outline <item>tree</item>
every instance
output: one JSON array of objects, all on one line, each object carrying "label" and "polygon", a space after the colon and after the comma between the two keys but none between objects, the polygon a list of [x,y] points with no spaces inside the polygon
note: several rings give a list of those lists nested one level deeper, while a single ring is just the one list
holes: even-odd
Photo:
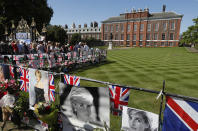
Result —
[{"label": "tree", "polygon": [[[43,23],[48,24],[49,24],[50,21],[52,16],[53,16],[53,9],[47,5],[47,0],[0,0],[0,18],[1,16],[4,20],[2,24],[1,22],[0,25],[3,24],[3,27],[7,24],[9,28],[11,24],[11,20],[14,20],[16,26],[18,23],[22,16],[28,23],[28,25],[31,25],[32,17],[34,17],[35,18],[36,26],[40,33],[43,25]],[[4,31],[4,28],[1,28],[0,29],[0,36],[2,36],[2,32]]]},{"label": "tree", "polygon": [[194,19],[193,18],[194,25],[190,26],[189,26],[187,31],[183,32],[181,41],[179,41],[183,44],[198,44],[198,18]]},{"label": "tree", "polygon": [[76,33],[72,35],[71,39],[69,44],[74,45],[80,42],[81,40],[81,35],[78,33]]},{"label": "tree", "polygon": [[60,42],[62,44],[66,42],[67,36],[65,30],[60,26],[53,25],[55,26],[51,25],[49,25],[47,28],[47,40],[55,42]]}]

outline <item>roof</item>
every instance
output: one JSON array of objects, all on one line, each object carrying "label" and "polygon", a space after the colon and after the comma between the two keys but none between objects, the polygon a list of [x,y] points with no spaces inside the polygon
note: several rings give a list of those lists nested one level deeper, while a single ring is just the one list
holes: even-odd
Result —
[{"label": "roof", "polygon": [[128,20],[127,21],[131,20],[132,21],[136,21],[141,19],[142,20],[148,20],[161,19],[176,18],[182,18],[183,16],[184,15],[177,14],[174,12],[160,12],[158,13],[150,13],[150,16],[146,18],[147,17],[143,18],[137,18],[125,19],[125,15],[123,14],[122,14],[119,16],[115,17],[111,17],[106,20],[102,21],[102,23],[116,22],[120,22],[124,21]]}]

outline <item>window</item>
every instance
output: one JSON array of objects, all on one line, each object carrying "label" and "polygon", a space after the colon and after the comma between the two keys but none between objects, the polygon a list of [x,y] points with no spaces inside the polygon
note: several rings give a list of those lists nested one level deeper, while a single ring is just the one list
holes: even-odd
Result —
[{"label": "window", "polygon": [[155,43],[154,41],[154,46],[157,47],[158,46],[156,41]]},{"label": "window", "polygon": [[[109,26],[105,25],[105,32],[108,32],[108,27]],[[87,30],[88,32],[88,29]]]},{"label": "window", "polygon": [[130,40],[130,36],[131,35],[127,34],[127,40]]},{"label": "window", "polygon": [[107,40],[107,34],[105,34],[105,38],[103,39]]},{"label": "window", "polygon": [[134,24],[134,31],[137,31],[137,24]]},{"label": "window", "polygon": [[162,33],[162,40],[165,40],[165,33]]},{"label": "window", "polygon": [[158,38],[158,34],[156,32],[154,35],[154,40],[157,40]]},{"label": "window", "polygon": [[111,32],[113,32],[113,25],[111,25]]},{"label": "window", "polygon": [[136,41],[133,41],[132,45],[133,43],[133,46],[136,46]]},{"label": "window", "polygon": [[151,24],[148,24],[147,27],[147,31],[151,31]]},{"label": "window", "polygon": [[150,46],[150,43],[148,42],[146,42],[146,46]]},{"label": "window", "polygon": [[166,31],[167,27],[167,23],[163,23],[163,30]]},{"label": "window", "polygon": [[97,38],[98,40],[100,36],[98,35],[100,34],[97,34]]},{"label": "window", "polygon": [[140,34],[140,40],[143,40],[143,34]]},{"label": "window", "polygon": [[143,31],[144,29],[144,24],[141,24],[140,27],[140,31]]},{"label": "window", "polygon": [[173,43],[171,42],[169,42],[169,46],[173,46]]},{"label": "window", "polygon": [[140,46],[142,46],[142,42],[140,40],[139,45]]},{"label": "window", "polygon": [[136,34],[133,35],[133,40],[136,40]]},{"label": "window", "polygon": [[115,40],[118,40],[118,34],[115,35]]},{"label": "window", "polygon": [[123,33],[124,29],[123,24],[121,24],[121,30]]},{"label": "window", "polygon": [[118,32],[118,25],[116,25],[116,32]]},{"label": "window", "polygon": [[162,43],[161,41],[161,46],[165,46],[163,41]]},{"label": "window", "polygon": [[121,34],[121,40],[124,40],[124,34]]},{"label": "window", "polygon": [[155,31],[158,31],[159,25],[158,23],[155,23]]},{"label": "window", "polygon": [[149,40],[150,40],[150,33],[147,33],[146,39]]},{"label": "window", "polygon": [[130,25],[128,23],[127,28],[127,32],[130,32]]},{"label": "window", "polygon": [[173,22],[171,22],[171,30],[174,30],[175,28],[175,23]]},{"label": "window", "polygon": [[174,34],[172,33],[170,33],[170,40],[174,40]]}]

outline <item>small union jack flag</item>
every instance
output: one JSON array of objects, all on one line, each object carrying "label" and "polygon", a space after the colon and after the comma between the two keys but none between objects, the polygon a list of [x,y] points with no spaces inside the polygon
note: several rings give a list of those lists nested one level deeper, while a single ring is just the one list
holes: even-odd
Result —
[{"label": "small union jack flag", "polygon": [[29,90],[29,70],[24,69],[20,67],[19,69],[20,71],[20,89],[26,92],[30,91]]},{"label": "small union jack flag", "polygon": [[14,60],[16,61],[16,65],[19,65],[20,64],[19,60],[19,56],[15,55],[14,56]]},{"label": "small union jack flag", "polygon": [[10,75],[13,79],[14,77],[14,67],[10,65],[9,66]]},{"label": "small union jack flag", "polygon": [[[117,110],[121,110],[123,109],[122,106],[124,106],[128,105],[129,96],[130,92],[129,89],[125,88],[122,88],[118,86],[110,85],[109,84],[110,96],[111,106],[112,108]],[[117,111],[113,111],[113,115],[120,115]]]},{"label": "small union jack flag", "polygon": [[55,101],[55,90],[54,81],[54,77],[51,73],[51,75],[49,75],[50,79],[49,83],[50,95],[50,101]]},{"label": "small union jack flag", "polygon": [[76,86],[80,86],[80,77],[72,76],[66,74],[65,76],[64,74],[64,83],[70,85]]},{"label": "small union jack flag", "polygon": [[44,130],[48,130],[48,124],[44,122],[38,118],[37,118],[39,122]]}]

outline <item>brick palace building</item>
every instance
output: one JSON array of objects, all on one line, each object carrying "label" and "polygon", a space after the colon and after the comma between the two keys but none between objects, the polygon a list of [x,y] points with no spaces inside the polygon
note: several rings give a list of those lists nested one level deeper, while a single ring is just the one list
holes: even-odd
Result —
[{"label": "brick palace building", "polygon": [[101,40],[105,41],[107,43],[112,40],[111,39],[111,34],[113,37],[112,42],[116,45],[126,46],[137,47],[173,47],[178,46],[179,40],[180,26],[183,15],[178,14],[174,12],[166,12],[165,10],[166,6],[163,6],[162,12],[154,13],[150,13],[148,8],[144,9],[145,10],[139,9],[137,11],[133,9],[131,12],[127,13],[120,14],[120,16],[116,17],[111,17],[106,20],[102,21],[101,30]]}]

